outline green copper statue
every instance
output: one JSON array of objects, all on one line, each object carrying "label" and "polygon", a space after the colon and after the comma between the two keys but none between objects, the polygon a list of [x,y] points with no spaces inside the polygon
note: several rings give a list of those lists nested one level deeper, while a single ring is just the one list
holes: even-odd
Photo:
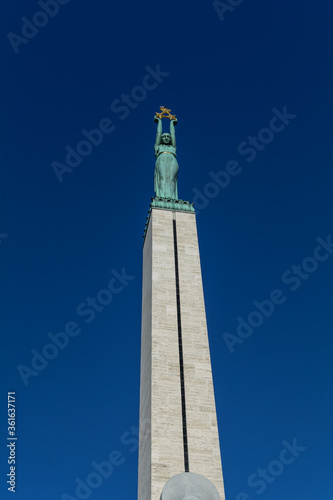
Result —
[{"label": "green copper statue", "polygon": [[[154,178],[154,188],[156,197],[161,198],[165,198],[174,200],[178,200],[178,196],[177,181],[179,168],[176,155],[176,147],[175,126],[177,122],[176,116],[170,114],[170,110],[160,106],[161,113],[156,113],[154,120],[157,124],[157,134],[154,148],[156,158]],[[167,116],[170,120],[170,134],[166,133],[162,133],[162,118]]]},{"label": "green copper statue", "polygon": [[[175,127],[177,120],[175,115],[171,115],[170,110],[163,106],[160,107],[161,113],[156,113],[154,119],[157,124],[157,134],[154,148],[156,158],[154,180],[155,197],[151,199],[150,209],[149,210],[144,232],[144,240],[145,238],[152,210],[156,208],[176,211],[196,213],[192,203],[179,199],[177,186],[178,172],[179,168],[176,156],[176,148]],[[170,133],[162,133],[162,118],[166,117],[170,119]]]}]

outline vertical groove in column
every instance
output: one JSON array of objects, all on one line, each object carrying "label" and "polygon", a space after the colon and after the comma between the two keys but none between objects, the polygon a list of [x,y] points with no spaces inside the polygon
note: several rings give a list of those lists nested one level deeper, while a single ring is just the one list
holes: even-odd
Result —
[{"label": "vertical groove in column", "polygon": [[185,472],[189,472],[188,442],[187,435],[186,413],[185,394],[184,372],[183,357],[182,334],[181,319],[180,300],[179,277],[178,257],[177,236],[176,220],[173,220],[174,249],[175,271],[176,290],[177,310],[178,338],[179,353],[180,375],[181,392],[182,414],[183,436],[184,462]]}]

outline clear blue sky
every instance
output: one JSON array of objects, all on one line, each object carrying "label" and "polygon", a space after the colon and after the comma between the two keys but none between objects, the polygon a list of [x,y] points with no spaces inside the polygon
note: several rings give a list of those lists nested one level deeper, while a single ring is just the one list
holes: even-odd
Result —
[{"label": "clear blue sky", "polygon": [[[0,228],[2,329],[2,350],[0,486],[1,498],[13,498],[6,488],[7,460],[7,391],[17,391],[16,500],[55,500],[75,498],[76,477],[84,481],[95,470],[92,464],[114,459],[114,469],[98,488],[79,493],[93,500],[137,498],[136,428],[138,424],[140,355],[142,236],[153,187],[155,125],[152,118],[161,104],[171,108],[178,118],[177,133],[179,172],[178,193],[183,200],[197,200],[199,241],[227,500],[279,499],[326,500],[332,498],[332,298],[333,258],[329,235],[333,240],[332,193],[332,2],[245,0],[224,13],[210,2],[147,2],[65,1],[54,3],[14,0],[0,6],[2,59],[0,160],[2,169],[1,196],[3,211]],[[64,349],[46,348],[49,363],[25,375],[26,386],[17,368],[20,364],[32,370],[32,351],[40,353],[65,327],[71,335]],[[280,466],[276,461],[294,440],[301,449],[293,462]],[[254,303],[270,299],[271,294],[281,304],[265,305],[270,316],[263,319]],[[98,297],[109,303],[95,312],[86,300]],[[244,326],[237,336],[238,318],[248,319],[258,327]],[[258,484],[258,468],[274,471]],[[225,183],[232,166],[232,174],[226,187],[218,187],[213,174]],[[100,126],[104,131],[90,135],[90,143],[84,135]],[[99,293],[111,283],[113,294]],[[78,147],[82,156],[72,156]]]}]

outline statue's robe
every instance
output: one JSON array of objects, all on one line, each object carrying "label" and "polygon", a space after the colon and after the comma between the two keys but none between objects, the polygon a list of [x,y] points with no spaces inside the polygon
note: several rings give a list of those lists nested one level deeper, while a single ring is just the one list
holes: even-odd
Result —
[{"label": "statue's robe", "polygon": [[155,155],[156,159],[154,181],[154,185],[155,193],[157,197],[174,199],[178,200],[178,194],[177,183],[179,167],[176,156],[176,149],[170,145],[160,144],[156,149]]}]

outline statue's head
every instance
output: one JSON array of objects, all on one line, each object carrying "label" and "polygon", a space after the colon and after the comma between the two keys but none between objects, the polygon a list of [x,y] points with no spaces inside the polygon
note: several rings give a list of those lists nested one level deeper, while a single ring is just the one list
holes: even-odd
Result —
[{"label": "statue's head", "polygon": [[166,133],[163,133],[161,136],[161,143],[163,144],[167,144],[165,145],[171,144],[171,138],[170,134]]}]

